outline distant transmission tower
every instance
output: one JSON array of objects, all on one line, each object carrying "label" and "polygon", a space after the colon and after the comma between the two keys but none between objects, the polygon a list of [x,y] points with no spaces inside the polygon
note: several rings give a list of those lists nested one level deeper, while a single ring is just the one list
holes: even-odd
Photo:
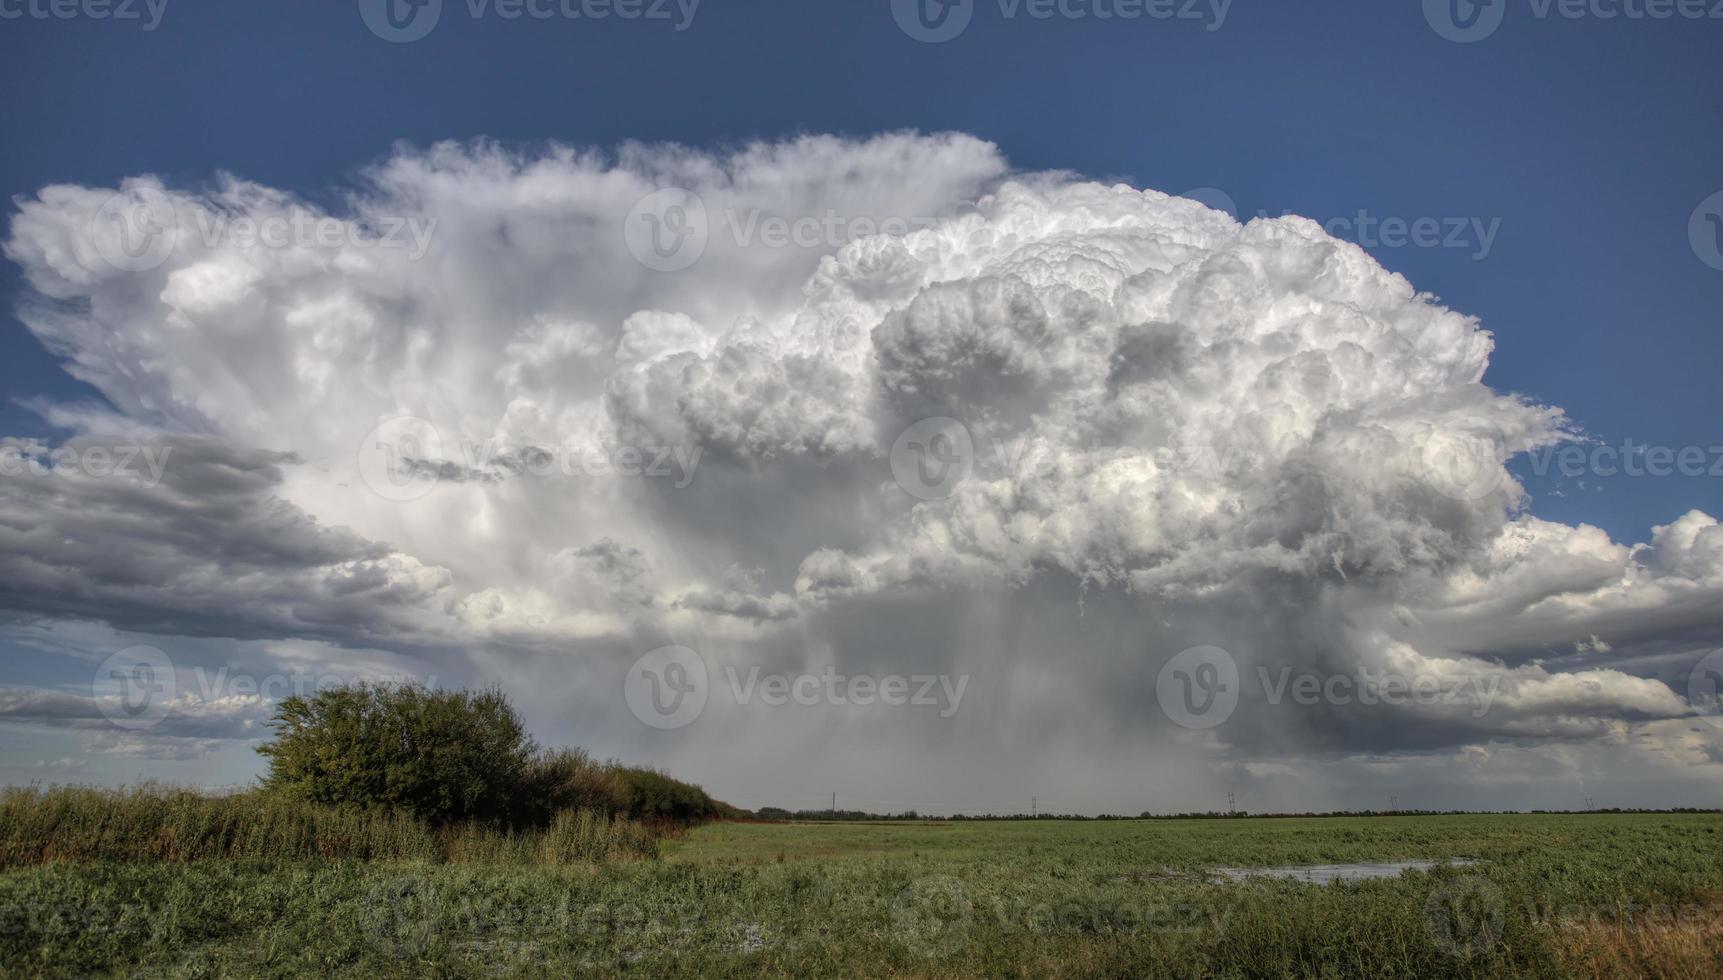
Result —
[{"label": "distant transmission tower", "polygon": [[1397,795],[1391,795],[1390,800],[1390,812],[1398,812],[1398,799]]},{"label": "distant transmission tower", "polygon": [[1236,804],[1235,793],[1229,791],[1228,798],[1228,810],[1229,814],[1236,812]]},{"label": "distant transmission tower", "polygon": [[1032,796],[1032,818],[1038,815],[1038,802],[1036,797]]},{"label": "distant transmission tower", "polygon": [[1590,797],[1585,797],[1585,803],[1586,809],[1589,811],[1595,810],[1594,799]]}]

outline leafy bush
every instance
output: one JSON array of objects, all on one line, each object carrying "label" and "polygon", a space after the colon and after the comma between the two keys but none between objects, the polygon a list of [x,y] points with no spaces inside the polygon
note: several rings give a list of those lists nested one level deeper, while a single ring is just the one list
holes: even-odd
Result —
[{"label": "leafy bush", "polygon": [[738,816],[740,812],[715,800],[698,786],[679,781],[658,770],[613,765],[613,771],[621,784],[624,814],[634,819],[655,822],[685,824]]},{"label": "leafy bush", "polygon": [[579,749],[540,750],[526,733],[518,716],[499,691],[444,692],[413,685],[361,685],[326,689],[310,697],[296,696],[282,701],[275,713],[276,739],[258,750],[270,760],[263,788],[282,798],[345,808],[400,810],[436,825],[476,821],[500,828],[541,830],[555,827],[565,814],[577,812],[682,826],[741,814],[695,787],[659,771],[598,762]]},{"label": "leafy bush", "polygon": [[580,749],[539,750],[500,691],[442,692],[418,686],[358,685],[287,698],[275,709],[276,740],[259,748],[270,764],[260,789],[224,796],[146,786],[127,791],[72,787],[0,792],[0,868],[68,862],[229,860],[241,858],[569,864],[658,855],[658,836],[667,824],[684,825],[739,813],[693,786],[656,771],[597,762]]},{"label": "leafy bush", "polygon": [[532,759],[524,772],[520,803],[516,809],[516,820],[542,826],[554,820],[556,814],[568,810],[587,810],[614,815],[624,814],[626,802],[623,784],[617,773],[617,765],[596,762],[584,751],[575,747],[541,752]]},{"label": "leafy bush", "polygon": [[419,685],[360,685],[321,690],[313,696],[292,696],[280,702],[275,713],[276,739],[257,750],[270,760],[265,787],[288,798],[345,807],[400,809],[436,824],[467,820],[506,822],[517,817],[529,771],[539,751],[500,690],[440,692]]}]

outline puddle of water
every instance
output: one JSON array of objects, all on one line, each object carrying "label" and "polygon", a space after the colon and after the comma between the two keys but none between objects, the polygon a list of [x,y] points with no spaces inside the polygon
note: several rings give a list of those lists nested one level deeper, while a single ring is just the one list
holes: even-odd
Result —
[{"label": "puddle of water", "polygon": [[1472,861],[1464,859],[1455,859],[1447,861],[1422,860],[1319,865],[1302,867],[1258,868],[1216,868],[1212,873],[1228,881],[1237,882],[1253,878],[1276,878],[1294,880],[1323,885],[1336,881],[1354,881],[1397,877],[1407,870],[1427,870],[1444,863],[1459,866],[1470,865]]}]

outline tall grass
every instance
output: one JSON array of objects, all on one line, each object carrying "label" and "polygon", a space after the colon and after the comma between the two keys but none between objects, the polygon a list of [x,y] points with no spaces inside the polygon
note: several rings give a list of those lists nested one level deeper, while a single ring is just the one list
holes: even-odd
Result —
[{"label": "tall grass", "polygon": [[[1723,977],[1722,816],[1574,815],[1072,822],[1038,821],[917,824],[718,824],[692,830],[659,861],[620,862],[576,871],[544,864],[333,862],[81,863],[0,870],[0,976],[286,977],[290,976],[759,978],[764,977],[1035,978],[1450,978]],[[1326,886],[1267,878],[1233,883],[1204,879],[1204,869],[1463,855],[1477,863]]]},{"label": "tall grass", "polygon": [[642,823],[587,810],[562,812],[545,828],[511,832],[469,824],[449,828],[440,834],[446,861],[453,863],[488,864],[536,864],[557,865],[599,863],[612,860],[658,856],[658,834]]},{"label": "tall grass", "polygon": [[589,811],[563,811],[542,827],[512,831],[469,822],[438,827],[398,810],[334,808],[255,791],[223,795],[145,786],[126,790],[62,787],[45,790],[10,788],[0,791],[0,868],[89,861],[177,862],[247,858],[291,860],[308,858],[422,862],[579,864],[658,855],[658,835],[640,822]]}]

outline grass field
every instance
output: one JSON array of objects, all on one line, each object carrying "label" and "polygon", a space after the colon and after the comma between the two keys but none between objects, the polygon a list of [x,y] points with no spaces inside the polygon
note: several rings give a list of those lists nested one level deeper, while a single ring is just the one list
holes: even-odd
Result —
[{"label": "grass field", "polygon": [[[1723,817],[1708,815],[1482,815],[1277,819],[707,825],[665,843],[662,858],[563,867],[415,862],[209,860],[183,863],[88,863],[15,868],[0,873],[0,961],[10,975],[282,976],[350,971],[408,976],[1246,976],[1723,976]],[[1470,860],[1391,878],[1320,886],[1285,880],[1216,881],[1211,870],[1398,859]]]}]

